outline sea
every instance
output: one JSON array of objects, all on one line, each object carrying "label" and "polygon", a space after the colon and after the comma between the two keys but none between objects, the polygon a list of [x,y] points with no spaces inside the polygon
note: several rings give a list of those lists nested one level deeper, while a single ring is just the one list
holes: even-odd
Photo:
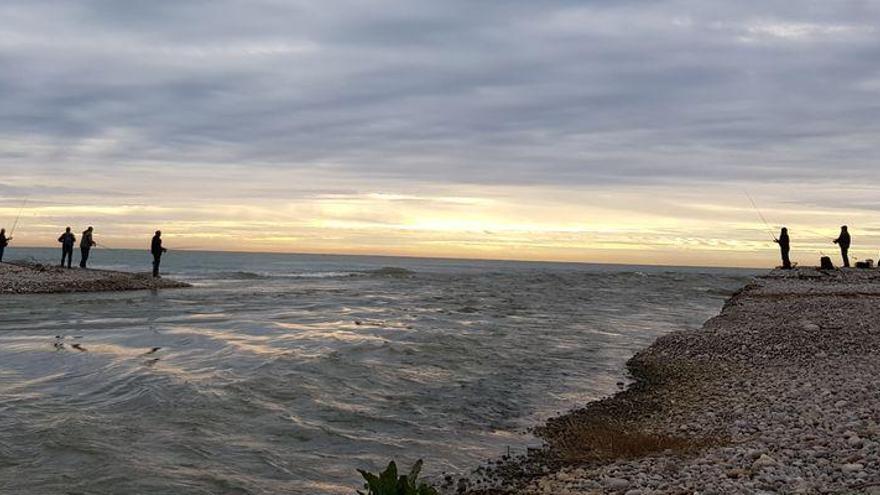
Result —
[{"label": "sea", "polygon": [[[677,330],[697,328],[720,309],[726,298],[757,274],[757,270],[382,257],[170,251],[163,260],[163,275],[193,284],[193,288],[155,291],[37,295],[0,295],[0,494],[349,494],[363,487],[358,470],[378,471],[393,459],[403,468],[422,458],[428,479],[465,474],[488,459],[540,445],[527,431],[542,420],[616,392],[629,381],[624,362],[659,336]],[[151,259],[146,251],[94,249],[91,260],[93,268],[149,272]],[[59,250],[9,248],[5,260],[59,261]]]}]

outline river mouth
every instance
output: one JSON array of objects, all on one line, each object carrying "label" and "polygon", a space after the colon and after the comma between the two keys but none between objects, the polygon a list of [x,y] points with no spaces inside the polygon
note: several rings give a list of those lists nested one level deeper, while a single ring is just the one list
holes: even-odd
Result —
[{"label": "river mouth", "polygon": [[[489,457],[531,445],[523,430],[550,415],[616,391],[626,358],[661,334],[679,328],[696,327],[719,310],[725,295],[751,274],[740,270],[712,271],[527,263],[523,264],[351,257],[321,258],[269,255],[179,253],[179,259],[168,258],[169,275],[193,283],[192,289],[147,292],[3,296],[0,310],[0,479],[16,493],[350,493],[360,485],[355,468],[378,469],[394,458],[404,465],[425,457],[427,475],[465,471]],[[94,261],[112,269],[135,269],[140,259],[126,251]]]}]

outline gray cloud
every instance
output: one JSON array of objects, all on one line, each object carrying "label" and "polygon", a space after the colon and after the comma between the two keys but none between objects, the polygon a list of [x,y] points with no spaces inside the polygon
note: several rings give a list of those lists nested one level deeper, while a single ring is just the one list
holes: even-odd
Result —
[{"label": "gray cloud", "polygon": [[871,2],[813,3],[794,11],[789,2],[607,1],[464,1],[386,0],[371,2],[153,0],[149,2],[6,0],[0,8],[5,21],[0,32],[0,165],[49,174],[59,169],[113,175],[154,163],[204,169],[226,164],[273,170],[320,171],[404,183],[562,184],[566,185],[645,184],[690,181],[816,181],[839,169],[862,175],[873,171],[879,151],[880,64],[879,7]]}]

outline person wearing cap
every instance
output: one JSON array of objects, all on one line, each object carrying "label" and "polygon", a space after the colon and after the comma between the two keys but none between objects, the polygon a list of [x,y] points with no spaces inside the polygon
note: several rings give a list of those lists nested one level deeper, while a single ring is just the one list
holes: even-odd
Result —
[{"label": "person wearing cap", "polygon": [[84,269],[87,268],[87,263],[89,256],[91,248],[97,245],[97,243],[93,241],[93,232],[94,230],[92,226],[90,226],[82,233],[81,242],[80,240],[81,258],[80,267]]}]

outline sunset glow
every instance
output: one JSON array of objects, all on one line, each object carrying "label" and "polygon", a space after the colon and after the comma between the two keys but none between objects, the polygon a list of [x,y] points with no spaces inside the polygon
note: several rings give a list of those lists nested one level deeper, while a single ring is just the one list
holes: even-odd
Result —
[{"label": "sunset glow", "polygon": [[404,5],[388,0],[370,8],[348,1],[334,7],[303,2],[221,2],[211,14],[186,2],[94,7],[85,2],[5,2],[0,11],[7,21],[1,29],[0,225],[10,228],[27,198],[14,246],[53,246],[62,228],[96,226],[96,239],[112,247],[143,248],[157,227],[166,232],[169,246],[185,249],[391,255],[693,265],[772,266],[778,257],[770,233],[745,195],[751,194],[776,231],[783,223],[791,228],[794,258],[813,264],[842,224],[851,225],[856,256],[877,258],[880,240],[873,180],[880,151],[875,114],[880,77],[863,55],[877,50],[876,6],[844,11],[818,4],[799,12],[759,4],[731,7],[694,3],[579,5],[568,2],[496,4],[482,12],[441,2]]}]

